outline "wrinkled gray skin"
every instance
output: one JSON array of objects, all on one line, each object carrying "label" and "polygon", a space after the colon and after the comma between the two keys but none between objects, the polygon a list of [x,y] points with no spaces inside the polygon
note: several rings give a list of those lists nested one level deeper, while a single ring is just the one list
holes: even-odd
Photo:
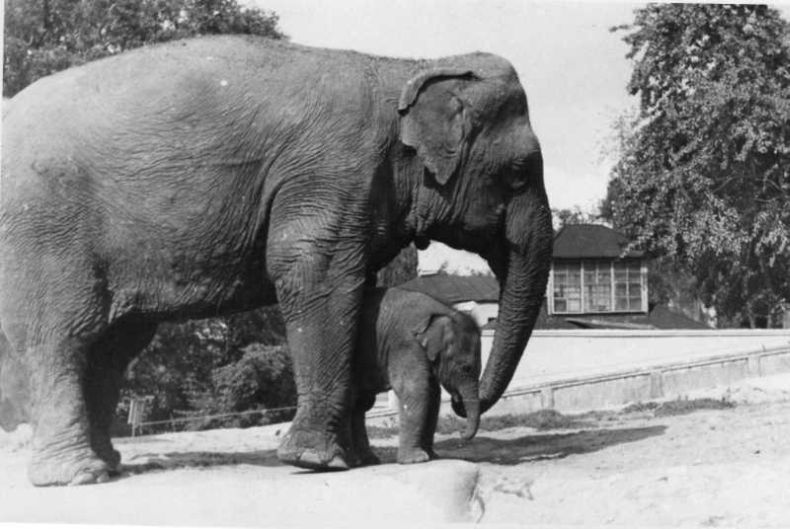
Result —
[{"label": "wrinkled gray skin", "polygon": [[10,346],[0,327],[0,427],[7,431],[12,431],[20,424],[28,421],[30,417],[30,399],[29,376],[25,362],[21,359],[11,355]]},{"label": "wrinkled gray skin", "polygon": [[371,290],[366,292],[358,340],[353,362],[353,379],[357,396],[352,418],[352,442],[363,464],[375,464],[380,461],[370,448],[365,423],[365,414],[374,404],[377,393],[392,389],[399,399],[399,446],[397,460],[403,464],[424,462],[436,457],[432,446],[438,418],[441,397],[440,384],[449,392],[453,400],[464,406],[467,412],[467,426],[462,438],[471,439],[478,429],[480,417],[478,399],[481,351],[479,327],[471,316],[455,310],[425,294],[396,288]]},{"label": "wrinkled gray skin", "polygon": [[409,242],[425,247],[431,238],[485,257],[502,285],[498,331],[480,386],[481,412],[494,404],[508,385],[530,334],[544,295],[551,254],[552,228],[543,179],[541,150],[529,122],[526,96],[510,63],[494,55],[474,54],[422,61],[384,59],[347,51],[317,49],[245,36],[223,36],[181,41],[142,48],[45,77],[16,95],[5,107],[0,208],[0,321],[16,357],[30,365],[34,435],[29,477],[37,486],[104,481],[120,460],[110,441],[109,426],[126,365],[149,341],[160,321],[216,316],[279,302],[286,324],[298,391],[298,411],[277,453],[283,462],[313,469],[344,469],[358,462],[351,445],[351,363],[365,284]]}]

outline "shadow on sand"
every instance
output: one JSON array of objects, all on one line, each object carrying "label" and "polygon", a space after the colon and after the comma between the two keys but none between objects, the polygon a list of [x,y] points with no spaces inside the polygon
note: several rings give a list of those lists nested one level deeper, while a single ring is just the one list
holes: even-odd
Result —
[{"label": "shadow on sand", "polygon": [[205,451],[157,453],[141,454],[122,464],[121,469],[121,475],[131,475],[163,470],[171,470],[185,468],[198,468],[229,465],[250,465],[272,467],[284,465],[277,459],[276,450],[262,450],[247,452],[211,452]]},{"label": "shadow on sand", "polygon": [[[503,465],[514,465],[532,461],[563,458],[570,455],[591,453],[620,444],[639,441],[665,433],[666,426],[657,425],[637,428],[620,428],[587,430],[569,433],[532,434],[510,439],[500,439],[479,435],[469,443],[453,439],[438,442],[435,448],[440,458],[465,460],[472,462],[485,462]],[[284,466],[277,458],[275,449],[245,452],[210,452],[206,451],[139,454],[122,466],[122,475],[131,475],[163,470],[171,470],[183,468],[198,468],[228,465],[250,465],[270,467]],[[374,446],[374,450],[383,463],[396,463],[397,448]]]},{"label": "shadow on sand", "polygon": [[[435,450],[441,458],[460,459],[472,462],[485,462],[504,465],[514,465],[527,462],[563,458],[570,455],[592,453],[615,445],[639,441],[651,437],[661,435],[665,432],[667,426],[657,425],[637,428],[605,429],[588,430],[570,433],[554,433],[527,435],[510,439],[497,439],[480,435],[468,442],[452,439],[436,443]],[[397,448],[378,448],[374,449],[384,463],[393,463],[396,459]]]}]

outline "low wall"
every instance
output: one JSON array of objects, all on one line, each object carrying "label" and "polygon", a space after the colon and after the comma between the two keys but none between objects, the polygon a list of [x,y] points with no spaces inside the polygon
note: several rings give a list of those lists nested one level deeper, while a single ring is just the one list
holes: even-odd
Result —
[{"label": "low wall", "polygon": [[[508,389],[500,400],[487,414],[524,413],[549,408],[565,412],[599,409],[618,406],[633,402],[677,396],[698,389],[730,384],[742,379],[790,371],[790,332],[786,330],[563,330],[534,332]],[[391,415],[398,405],[390,391],[390,400],[368,416]],[[484,331],[482,335],[483,361],[487,360],[493,341],[494,331]],[[448,395],[443,392],[442,414],[452,414]]]},{"label": "low wall", "polygon": [[[646,331],[624,330],[540,330],[534,331],[509,388],[564,378],[620,371],[626,369],[677,362],[691,361],[715,355],[766,349],[790,344],[790,331],[786,330],[654,330]],[[485,363],[493,342],[494,331],[484,331],[482,335],[482,349]]]},{"label": "low wall", "polygon": [[[526,413],[543,409],[554,409],[564,412],[578,412],[616,407],[635,402],[641,402],[665,398],[677,398],[699,389],[728,386],[745,379],[790,372],[790,345],[769,349],[761,349],[745,353],[713,356],[689,362],[673,363],[584,377],[561,379],[546,383],[510,388],[499,402],[490,410],[489,414]],[[441,413],[452,413],[450,406],[445,406]]]}]

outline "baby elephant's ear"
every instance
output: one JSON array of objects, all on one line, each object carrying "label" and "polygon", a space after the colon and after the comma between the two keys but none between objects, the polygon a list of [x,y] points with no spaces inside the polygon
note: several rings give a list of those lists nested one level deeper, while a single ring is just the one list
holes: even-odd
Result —
[{"label": "baby elephant's ear", "polygon": [[440,354],[449,353],[452,349],[452,344],[454,337],[452,320],[449,316],[441,314],[433,314],[425,321],[425,325],[415,331],[415,337],[431,362],[435,362],[439,357]]}]

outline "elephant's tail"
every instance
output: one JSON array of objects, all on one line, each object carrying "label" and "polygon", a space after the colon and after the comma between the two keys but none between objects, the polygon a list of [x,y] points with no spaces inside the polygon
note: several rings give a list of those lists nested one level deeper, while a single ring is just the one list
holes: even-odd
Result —
[{"label": "elephant's tail", "polygon": [[10,344],[2,330],[2,322],[0,322],[0,428],[8,432],[15,430],[21,424],[29,421],[30,415],[30,401],[29,376],[23,360],[12,353]]}]

